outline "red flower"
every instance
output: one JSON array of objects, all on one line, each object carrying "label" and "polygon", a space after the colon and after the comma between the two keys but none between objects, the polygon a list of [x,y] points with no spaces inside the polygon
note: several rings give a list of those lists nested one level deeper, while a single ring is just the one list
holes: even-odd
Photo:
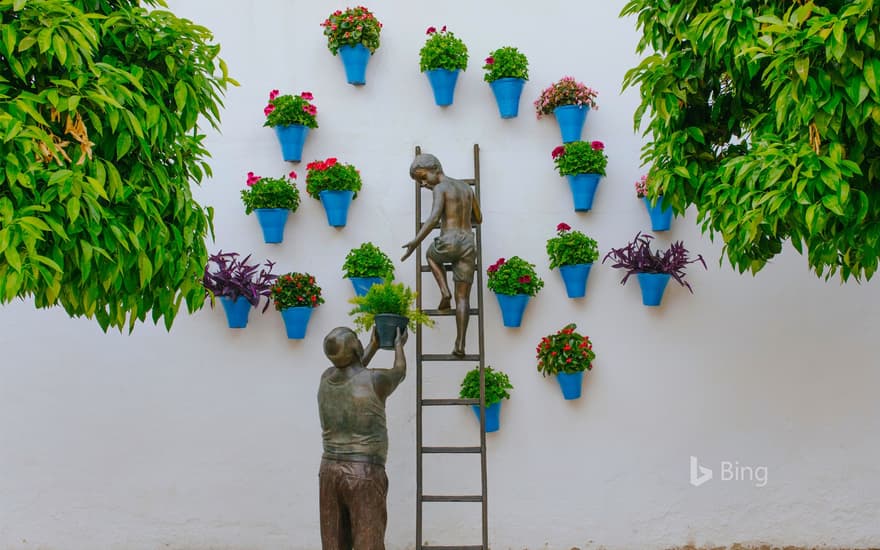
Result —
[{"label": "red flower", "polygon": [[267,116],[275,110],[275,106],[272,104],[268,104],[264,109],[264,115]]},{"label": "red flower", "polygon": [[591,143],[591,147],[595,150],[600,151],[604,150],[605,147],[603,142],[599,141],[592,141]]},{"label": "red flower", "polygon": [[246,183],[247,186],[252,186],[262,178],[260,176],[256,176],[253,172],[248,172],[248,175]]},{"label": "red flower", "polygon": [[443,25],[440,31],[441,32],[446,32],[447,30],[447,29],[446,25]]},{"label": "red flower", "polygon": [[300,95],[301,98],[307,100],[311,100],[314,98],[312,93],[307,91],[303,91]]},{"label": "red flower", "polygon": [[291,171],[289,174],[289,176],[291,179],[295,179],[297,178],[297,174],[295,171]]},{"label": "red flower", "polygon": [[551,154],[553,159],[555,159],[563,155],[565,151],[565,150],[564,146],[556,146],[558,147],[554,148]]},{"label": "red flower", "polygon": [[436,33],[436,28],[432,26],[431,26],[427,28],[426,33],[428,35],[430,35]]},{"label": "red flower", "polygon": [[506,262],[505,258],[502,257],[497,260],[496,265],[500,267],[502,265]]},{"label": "red flower", "polygon": [[493,273],[497,272],[498,268],[498,266],[494,264],[487,268],[487,273]]},{"label": "red flower", "polygon": [[568,344],[567,344],[562,348],[566,351],[570,351],[572,349],[570,345]]},{"label": "red flower", "polygon": [[532,279],[529,275],[525,275],[521,277],[518,280],[519,283],[526,284],[530,283]]},{"label": "red flower", "polygon": [[270,92],[269,96],[269,100],[271,101],[278,97],[280,95],[280,91],[276,89],[274,89]]},{"label": "red flower", "polygon": [[325,167],[328,168],[333,166],[337,164],[337,158],[333,157],[331,157],[325,160]]},{"label": "red flower", "polygon": [[566,363],[571,363],[572,361],[571,357],[570,359],[569,357],[567,360],[566,358]]},{"label": "red flower", "polygon": [[485,64],[489,65],[493,65],[494,63],[494,58],[491,56],[490,56],[485,59]]},{"label": "red flower", "polygon": [[568,231],[572,228],[567,224],[563,222],[562,222],[557,225],[557,231],[560,232],[564,231]]}]

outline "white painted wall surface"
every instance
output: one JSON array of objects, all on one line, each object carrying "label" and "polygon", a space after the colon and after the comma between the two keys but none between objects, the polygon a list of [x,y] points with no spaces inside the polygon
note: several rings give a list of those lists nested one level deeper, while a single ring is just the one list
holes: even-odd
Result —
[{"label": "white painted wall surface", "polygon": [[[561,220],[596,237],[603,253],[649,226],[643,206],[633,195],[641,138],[631,131],[637,93],[619,93],[624,72],[636,63],[634,21],[617,19],[623,2],[374,1],[369,5],[386,26],[363,88],[346,85],[341,63],[327,52],[319,24],[339,3],[272,0],[173,0],[171,9],[213,29],[239,87],[228,92],[221,134],[209,135],[215,177],[198,190],[199,199],[216,207],[216,248],[276,259],[281,270],[308,270],[317,275],[328,302],[314,314],[306,341],[287,341],[277,312],[253,316],[246,331],[228,330],[222,311],[207,309],[178,319],[170,333],[148,324],[131,334],[103,334],[92,321],[68,319],[61,310],[35,311],[28,302],[0,308],[0,545],[13,549],[319,549],[317,490],[320,438],[315,396],[319,373],[327,366],[320,344],[328,329],[347,322],[351,288],[339,272],[346,251],[369,239],[399,258],[401,245],[413,235],[413,186],[407,171],[416,143],[437,154],[452,177],[472,176],[471,145],[482,146],[485,263],[516,254],[536,263],[547,286],[529,306],[522,329],[504,329],[492,294],[485,294],[488,362],[508,372],[516,388],[503,410],[501,431],[489,436],[490,540],[494,549],[652,549],[690,542],[709,544],[762,541],[782,545],[880,546],[880,383],[874,326],[880,310],[878,283],[842,285],[817,279],[790,249],[754,278],[717,265],[721,246],[700,235],[691,212],[658,241],[680,239],[709,260],[709,271],[691,270],[695,296],[671,285],[660,309],[643,308],[636,283],[620,287],[620,275],[606,265],[593,269],[586,300],[567,300],[558,273],[548,271],[544,243]],[[366,183],[343,231],[328,227],[321,206],[305,195],[281,245],[263,245],[256,219],[245,216],[238,196],[248,171],[276,176],[287,172],[272,131],[262,127],[265,98],[271,89],[314,92],[321,127],[308,137],[304,160],[336,156],[359,167]],[[600,109],[589,115],[584,139],[603,139],[611,161],[590,214],[574,214],[566,184],[554,171],[549,151],[560,142],[554,119],[536,121],[530,104],[544,87],[568,73],[599,90]],[[389,550],[414,547],[415,436],[413,371],[389,402]],[[564,402],[555,381],[539,377],[533,349],[540,337],[572,321],[593,338],[598,356],[581,401]],[[450,108],[436,108],[417,60],[426,27],[445,25],[466,41],[472,56]],[[517,119],[501,121],[480,67],[490,49],[515,44],[530,57],[531,73]],[[478,506],[433,504],[426,512],[425,540],[435,543],[476,543],[479,539]],[[455,409],[429,413],[426,442],[451,444],[476,440],[476,422],[469,411]],[[429,491],[476,490],[477,463],[461,458],[427,462]],[[722,460],[769,468],[767,486],[719,479]],[[455,392],[463,367],[430,377],[432,395]],[[715,470],[715,479],[697,489],[688,482],[691,455]],[[427,349],[447,353],[452,342],[450,325],[431,333]],[[414,263],[397,264],[399,279],[414,284]],[[391,354],[381,351],[373,366],[390,366]]]}]

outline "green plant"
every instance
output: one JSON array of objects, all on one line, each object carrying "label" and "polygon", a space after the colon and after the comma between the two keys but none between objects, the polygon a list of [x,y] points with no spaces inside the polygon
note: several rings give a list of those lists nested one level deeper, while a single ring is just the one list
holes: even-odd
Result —
[{"label": "green plant", "polygon": [[[509,390],[514,388],[507,374],[501,371],[496,371],[490,366],[486,366],[484,371],[485,391],[485,404],[487,407],[502,400],[510,398]],[[480,370],[478,366],[467,372],[461,383],[459,396],[463,399],[480,399]]]},{"label": "green plant", "polygon": [[296,211],[300,203],[299,191],[293,181],[297,176],[296,171],[291,171],[287,178],[263,178],[259,176],[255,176],[253,172],[248,172],[247,187],[241,191],[241,197],[246,209],[246,214],[250,214],[254,209],[271,208],[278,208]]},{"label": "green plant", "polygon": [[[59,305],[71,316],[94,318],[102,329],[130,327],[149,317],[169,329],[183,302],[191,313],[204,305],[204,290],[200,282],[208,257],[204,239],[212,227],[213,210],[196,202],[190,187],[211,173],[199,121],[218,128],[222,92],[235,81],[229,78],[209,30],[161,9],[147,10],[134,0],[0,0],[0,243],[0,303],[30,296],[38,309]],[[146,4],[164,7],[164,2],[146,0]]]},{"label": "green plant", "polygon": [[415,308],[416,294],[412,289],[402,283],[395,283],[387,278],[382,284],[373,285],[365,295],[351,298],[349,302],[357,306],[348,313],[353,317],[353,323],[361,330],[365,332],[370,331],[374,324],[375,314],[393,314],[408,317],[408,325],[411,330],[415,330],[419,324],[427,326],[433,326],[435,322],[423,312]]},{"label": "green plant", "polygon": [[577,327],[575,323],[570,323],[554,334],[543,337],[536,349],[537,365],[537,370],[544,376],[560,373],[574,373],[592,369],[592,362],[596,356],[592,349],[592,344],[588,336],[584,336],[574,331]]},{"label": "green plant", "polygon": [[307,164],[306,191],[313,199],[319,199],[320,192],[329,190],[342,191],[353,191],[355,199],[362,186],[361,174],[353,165],[339,163],[334,156],[323,161],[314,161]]},{"label": "green plant", "polygon": [[515,47],[502,47],[493,51],[485,60],[485,64],[482,68],[486,70],[484,77],[485,82],[492,82],[501,78],[520,78],[528,81],[528,58]]},{"label": "green plant", "polygon": [[344,278],[365,277],[393,278],[394,266],[390,258],[379,248],[370,242],[365,242],[357,248],[351,249],[345,258],[342,268],[345,274]]},{"label": "green plant", "polygon": [[355,8],[348,8],[344,11],[336,10],[320,25],[324,28],[323,34],[327,37],[329,50],[336,56],[341,46],[354,46],[362,43],[372,54],[379,47],[382,25],[366,7],[359,6]]},{"label": "green plant", "polygon": [[297,95],[280,95],[279,90],[272,90],[269,95],[269,102],[264,108],[265,121],[264,126],[269,127],[293,125],[297,124],[312,128],[318,128],[316,117],[317,113],[317,107],[309,102],[313,99],[313,93],[305,91]]},{"label": "green plant", "polygon": [[426,32],[429,36],[420,51],[420,68],[421,72],[438,69],[444,69],[452,71],[459,70],[466,70],[468,59],[468,54],[466,45],[450,31],[444,25],[439,32],[433,26],[428,28]]},{"label": "green plant", "polygon": [[550,260],[550,269],[565,265],[590,264],[598,259],[598,246],[595,240],[579,231],[571,231],[571,227],[564,222],[557,225],[557,236],[549,239],[546,244],[546,250]]},{"label": "green plant", "polygon": [[539,277],[534,269],[535,265],[529,263],[516,255],[507,260],[500,258],[486,270],[488,276],[487,287],[495,293],[510,295],[526,294],[534,297],[544,285],[544,281]]},{"label": "green plant", "polygon": [[584,174],[596,174],[605,175],[608,159],[604,151],[604,144],[600,141],[593,141],[589,143],[581,141],[576,141],[557,147],[551,152],[556,168],[561,176]]},{"label": "green plant", "polygon": [[292,307],[316,307],[325,302],[321,287],[317,285],[315,277],[307,273],[292,272],[278,276],[270,291],[276,310],[280,311]]},{"label": "green plant", "polygon": [[539,97],[534,103],[539,120],[544,115],[552,114],[557,107],[569,105],[585,106],[594,109],[599,109],[594,99],[599,95],[597,91],[576,80],[572,77],[567,76],[542,91]]},{"label": "green plant", "polygon": [[788,238],[816,273],[827,278],[838,272],[843,280],[870,278],[877,269],[880,237],[880,45],[880,2],[803,2],[736,0],[686,2],[672,8],[649,0],[631,0],[623,7],[622,16],[635,15],[642,34],[637,50],[653,52],[625,76],[624,86],[639,88],[641,103],[635,113],[635,126],[643,128],[649,139],[642,152],[644,162],[651,165],[650,180],[679,213],[694,204],[704,233],[721,236],[725,244],[723,253],[735,269],[757,272],[780,251]]}]

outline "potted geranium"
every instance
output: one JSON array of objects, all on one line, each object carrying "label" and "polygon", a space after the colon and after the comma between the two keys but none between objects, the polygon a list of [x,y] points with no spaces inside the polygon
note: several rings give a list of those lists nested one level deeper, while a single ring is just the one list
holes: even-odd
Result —
[{"label": "potted geranium", "polygon": [[566,176],[572,193],[575,211],[589,211],[592,207],[594,197],[600,178],[605,175],[608,159],[604,151],[606,146],[600,141],[593,141],[589,143],[581,141],[575,141],[555,148],[551,154],[557,170],[561,176]]},{"label": "potted geranium", "polygon": [[444,26],[439,31],[433,26],[429,27],[426,32],[428,38],[420,51],[420,70],[426,74],[433,90],[436,106],[447,106],[453,103],[455,87],[459,72],[466,69],[468,61],[468,55],[467,48],[463,41],[457,37]]},{"label": "potted geranium", "polygon": [[291,272],[278,277],[271,289],[270,294],[274,302],[275,309],[280,312],[285,324],[288,339],[304,339],[307,327],[313,309],[324,303],[321,288],[317,285],[315,277],[307,273]]},{"label": "potted geranium", "polygon": [[671,206],[665,202],[662,195],[658,194],[652,199],[649,195],[649,180],[647,175],[643,175],[635,183],[635,188],[637,197],[642,199],[644,203],[650,218],[653,231],[666,231],[670,229],[673,216],[673,211]]},{"label": "potted geranium", "polygon": [[402,283],[395,283],[387,278],[383,283],[374,285],[369,289],[365,295],[352,298],[348,301],[357,306],[348,313],[353,317],[353,323],[360,329],[364,331],[370,331],[375,325],[381,349],[393,349],[397,330],[406,330],[408,325],[414,331],[419,324],[433,326],[434,322],[422,311],[415,308],[416,294],[412,289]]},{"label": "potted geranium", "polygon": [[688,264],[699,262],[707,269],[706,264],[701,254],[691,260],[690,254],[681,241],[674,242],[666,249],[652,250],[650,244],[654,235],[636,233],[635,239],[624,247],[610,250],[603,259],[603,263],[610,258],[615,262],[611,267],[625,270],[626,273],[620,284],[625,284],[630,276],[636,274],[641,288],[644,306],[659,306],[667,283],[672,278],[693,293],[692,287],[685,279],[685,271]]},{"label": "potted geranium", "polygon": [[313,99],[313,94],[306,91],[302,92],[298,95],[280,95],[279,90],[272,90],[269,95],[269,102],[264,109],[265,120],[264,126],[273,127],[280,143],[284,161],[300,162],[302,155],[303,146],[309,130],[319,127],[316,120],[317,107],[309,102]]},{"label": "potted geranium", "polygon": [[382,25],[366,7],[359,6],[354,8],[348,8],[344,11],[336,10],[321,24],[328,41],[328,48],[334,56],[338,54],[343,63],[348,83],[355,85],[364,85],[366,68],[370,57],[380,45],[380,36]]},{"label": "potted geranium", "polygon": [[334,156],[321,161],[313,161],[307,165],[306,191],[313,198],[321,201],[325,209],[329,225],[336,227],[346,226],[348,209],[353,199],[357,197],[357,192],[361,189],[362,183],[360,172],[354,166],[338,162]]},{"label": "potted geranium", "polygon": [[539,120],[544,115],[554,114],[560,127],[563,143],[581,140],[581,133],[589,110],[598,108],[595,99],[598,95],[597,91],[576,80],[570,76],[566,76],[543,91],[534,103]]},{"label": "potted geranium", "polygon": [[266,298],[263,313],[268,308],[270,289],[277,276],[271,273],[274,263],[267,260],[264,265],[249,263],[250,255],[239,260],[239,253],[233,252],[224,253],[222,250],[215,254],[210,254],[201,282],[211,299],[211,306],[214,307],[214,298],[219,297],[226,314],[229,328],[246,328],[251,307],[258,307],[262,298]]},{"label": "potted geranium", "polygon": [[381,283],[384,279],[393,278],[394,266],[389,256],[371,242],[365,242],[358,247],[350,250],[346,256],[343,265],[344,277],[350,280],[357,296],[362,296],[375,284]]},{"label": "potted geranium", "polygon": [[[485,404],[486,417],[485,424],[485,432],[497,432],[500,426],[500,416],[502,400],[511,398],[508,390],[514,389],[507,374],[501,371],[496,371],[490,366],[486,366],[484,370]],[[480,399],[480,370],[478,366],[466,373],[460,385],[460,399]],[[471,405],[478,422],[480,418],[480,405]]]},{"label": "potted geranium", "polygon": [[509,259],[500,258],[493,264],[487,268],[487,285],[496,295],[502,314],[504,327],[519,327],[526,307],[530,298],[536,295],[544,285],[543,281],[537,274],[532,264],[517,256],[513,256]]},{"label": "potted geranium", "polygon": [[568,298],[580,298],[585,296],[587,281],[591,267],[598,257],[598,246],[596,241],[580,231],[573,231],[569,225],[563,222],[557,225],[557,236],[549,239],[546,243],[546,250],[550,260],[550,269],[558,268],[565,285]]},{"label": "potted geranium", "polygon": [[592,369],[592,362],[595,357],[589,337],[576,332],[576,324],[571,323],[553,334],[543,337],[536,349],[537,369],[544,377],[555,374],[565,400],[580,399],[584,371]]},{"label": "potted geranium", "polygon": [[502,118],[512,118],[518,116],[518,109],[522,90],[525,83],[528,79],[528,58],[516,48],[507,46],[492,51],[486,59],[483,68],[487,71],[483,78],[490,86],[495,96],[499,111]]},{"label": "potted geranium", "polygon": [[295,212],[300,204],[300,195],[294,181],[297,176],[296,171],[291,171],[286,178],[263,178],[249,171],[246,183],[247,187],[241,191],[241,198],[247,213],[255,212],[263,232],[265,243],[282,243],[285,225],[290,212]]}]

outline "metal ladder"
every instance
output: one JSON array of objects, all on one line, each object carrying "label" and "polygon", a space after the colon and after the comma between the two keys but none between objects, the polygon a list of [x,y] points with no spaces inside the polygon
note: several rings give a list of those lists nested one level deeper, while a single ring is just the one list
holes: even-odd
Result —
[{"label": "metal ladder", "polygon": [[[474,283],[477,295],[477,308],[471,308],[469,314],[477,317],[479,353],[460,357],[450,354],[423,354],[422,326],[418,326],[416,332],[416,466],[417,481],[416,493],[416,550],[488,550],[487,465],[485,419],[485,354],[483,312],[483,290],[481,230],[480,224],[476,224],[475,233],[477,252],[477,263]],[[424,502],[447,503],[482,503],[481,521],[482,535],[481,545],[426,545],[422,543],[423,507]],[[423,454],[480,454],[481,493],[477,495],[427,495],[423,493]],[[423,446],[423,421],[422,408],[432,406],[480,405],[480,446]],[[480,374],[480,399],[424,399],[422,395],[423,367],[424,362],[479,362]],[[429,266],[424,263],[421,242],[416,250],[417,262],[416,287],[418,308],[422,310],[422,275],[430,272]],[[473,146],[474,162],[474,178],[462,180],[473,186],[475,196],[480,200],[480,185],[479,144]],[[415,226],[416,234],[422,227],[421,187],[416,182],[415,215]],[[430,316],[454,316],[454,310],[445,311],[426,309],[425,313]],[[415,155],[421,154],[421,146],[416,146]],[[446,271],[450,271],[450,265],[445,265]]]}]

